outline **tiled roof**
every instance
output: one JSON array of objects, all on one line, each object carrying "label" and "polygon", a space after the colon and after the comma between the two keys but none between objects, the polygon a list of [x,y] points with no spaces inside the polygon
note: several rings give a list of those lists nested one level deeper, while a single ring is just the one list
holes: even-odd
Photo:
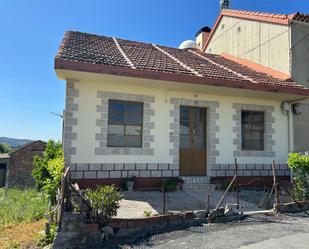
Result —
[{"label": "tiled roof", "polygon": [[269,75],[254,70],[218,55],[201,53],[193,49],[188,49],[184,50],[163,46],[96,35],[72,31],[66,33],[55,59],[55,69],[65,69],[121,75],[143,78],[149,78],[169,80],[180,82],[215,85],[229,87],[245,88],[256,90],[266,90],[280,92],[291,92],[303,95],[309,95],[309,90],[293,82],[282,81]]},{"label": "tiled roof", "polygon": [[221,13],[223,15],[233,15],[238,16],[236,15],[243,16],[247,16],[252,18],[256,17],[263,18],[267,20],[269,20],[266,18],[274,19],[274,21],[279,20],[286,20],[290,17],[289,16],[284,14],[280,14],[261,12],[249,11],[241,10],[227,9],[223,9]]},{"label": "tiled roof", "polygon": [[298,21],[302,22],[309,23],[309,14],[304,14],[297,12],[299,13],[297,13],[292,16],[292,20]]},{"label": "tiled roof", "polygon": [[267,13],[263,12],[247,11],[241,10],[226,9],[222,10],[221,15],[232,16],[257,20],[268,22],[272,22],[280,24],[288,24],[290,21],[295,20],[303,22],[309,22],[309,15],[300,13],[299,12],[288,15],[287,14],[283,14]]}]

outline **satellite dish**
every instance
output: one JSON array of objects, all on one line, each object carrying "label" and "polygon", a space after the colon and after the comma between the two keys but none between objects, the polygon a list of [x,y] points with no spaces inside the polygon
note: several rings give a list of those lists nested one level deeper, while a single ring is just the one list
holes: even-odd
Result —
[{"label": "satellite dish", "polygon": [[192,40],[186,40],[184,41],[179,45],[179,49],[183,49],[196,48],[196,42]]}]

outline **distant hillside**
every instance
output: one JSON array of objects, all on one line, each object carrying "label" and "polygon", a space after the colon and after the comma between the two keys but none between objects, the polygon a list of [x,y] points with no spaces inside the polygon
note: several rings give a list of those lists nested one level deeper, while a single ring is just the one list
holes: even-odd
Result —
[{"label": "distant hillside", "polygon": [[34,140],[24,139],[20,139],[4,137],[0,137],[0,143],[4,143],[9,145],[13,148],[16,148],[28,143],[32,142]]}]

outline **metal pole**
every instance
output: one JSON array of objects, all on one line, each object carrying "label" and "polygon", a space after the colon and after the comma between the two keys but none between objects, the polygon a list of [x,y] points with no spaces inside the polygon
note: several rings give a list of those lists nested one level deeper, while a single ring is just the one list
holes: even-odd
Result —
[{"label": "metal pole", "polygon": [[275,210],[278,210],[279,206],[279,200],[278,185],[277,181],[276,176],[275,161],[273,159],[272,163],[272,167],[273,179],[273,184],[275,191]]},{"label": "metal pole", "polygon": [[163,213],[164,215],[166,210],[165,203],[166,199],[165,188],[165,178],[162,178],[162,185],[163,199]]},{"label": "metal pole", "polygon": [[240,207],[240,203],[239,188],[239,182],[238,171],[238,167],[237,158],[235,158],[235,169],[236,183],[237,199],[237,209],[238,211]]}]

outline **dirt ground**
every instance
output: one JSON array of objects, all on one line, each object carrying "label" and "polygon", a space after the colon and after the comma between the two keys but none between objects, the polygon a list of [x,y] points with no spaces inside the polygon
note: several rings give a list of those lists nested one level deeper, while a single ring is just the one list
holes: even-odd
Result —
[{"label": "dirt ground", "polygon": [[43,220],[27,224],[21,224],[9,227],[4,228],[0,228],[0,247],[1,249],[14,248],[29,249],[33,249],[37,248],[36,245],[35,245],[40,236],[40,232],[44,230],[45,222],[47,221]]}]

